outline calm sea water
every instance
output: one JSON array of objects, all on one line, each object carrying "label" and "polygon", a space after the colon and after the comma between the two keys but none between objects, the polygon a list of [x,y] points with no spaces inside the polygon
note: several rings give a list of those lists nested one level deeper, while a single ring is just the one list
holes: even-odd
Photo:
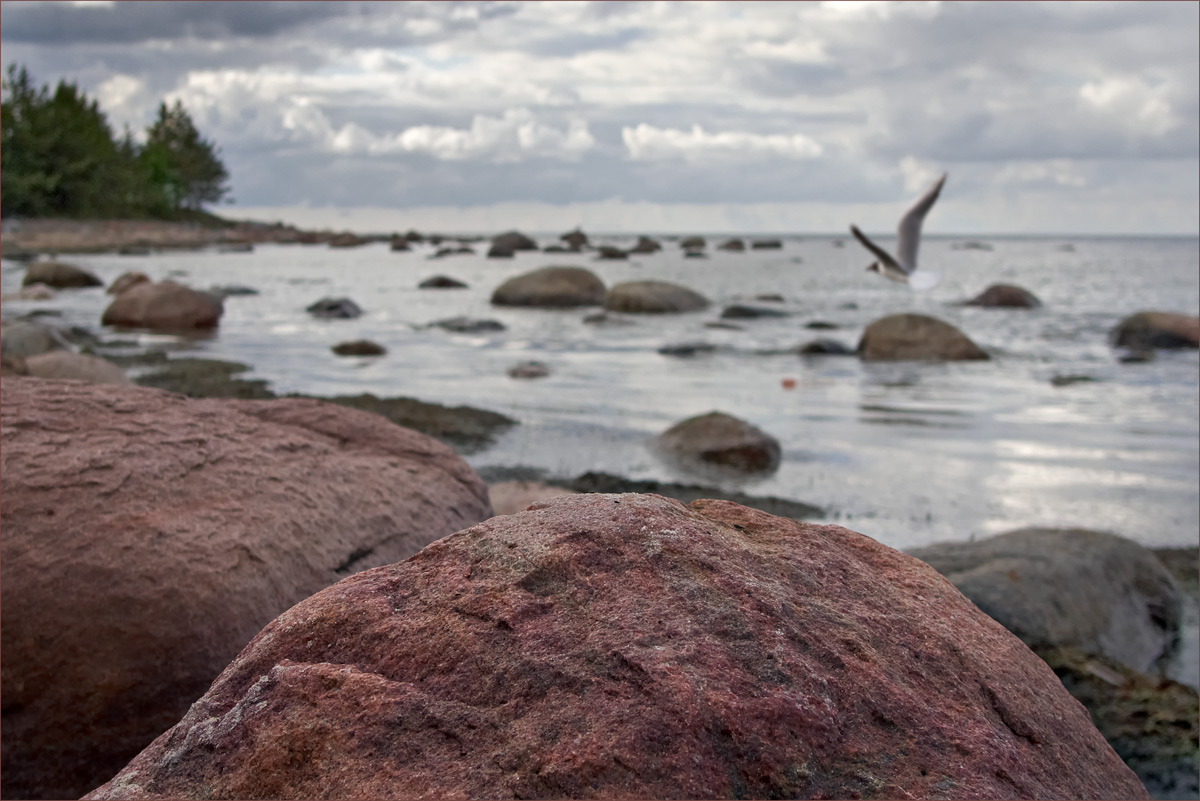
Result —
[{"label": "calm sea water", "polygon": [[[189,342],[141,334],[140,344],[170,346],[179,354],[246,362],[277,391],[334,394],[367,392],[496,410],[521,421],[490,448],[467,457],[476,468],[527,467],[561,478],[597,469],[631,478],[697,482],[654,458],[646,440],[688,416],[719,409],[751,422],[780,440],[785,458],[775,475],[736,486],[745,492],[804,501],[828,509],[827,518],[901,549],[944,540],[964,540],[1029,525],[1076,526],[1111,531],[1153,546],[1197,544],[1200,431],[1197,351],[1162,352],[1150,363],[1120,364],[1106,337],[1118,320],[1141,309],[1196,313],[1200,305],[1200,260],[1195,239],[988,239],[991,250],[961,249],[962,240],[926,238],[921,264],[945,276],[938,287],[923,295],[864,271],[869,257],[855,242],[816,236],[784,239],[783,250],[728,253],[709,248],[709,259],[685,259],[676,242],[666,241],[664,252],[623,261],[593,261],[591,256],[520,253],[512,260],[488,260],[481,254],[429,260],[430,248],[395,254],[382,243],[344,251],[302,246],[261,246],[253,253],[181,252],[145,256],[89,255],[69,258],[109,281],[131,268],[201,288],[232,283],[255,287],[260,295],[229,298],[219,332],[211,339]],[[581,322],[591,310],[551,311],[491,307],[490,292],[508,277],[550,264],[588,266],[608,284],[631,279],[660,279],[686,284],[714,301],[708,311],[679,315],[630,317],[631,325],[597,326]],[[954,324],[994,357],[988,362],[864,364],[854,357],[804,357],[778,352],[824,336],[854,347],[868,322],[901,311],[928,314]],[[5,303],[6,318],[40,307],[62,310],[64,322],[96,329],[108,299],[101,290],[77,290],[47,302]],[[1041,297],[1043,309],[985,310],[954,305],[996,282],[1017,283]],[[787,318],[736,321],[742,330],[709,329],[725,306],[767,293],[782,294]],[[366,310],[359,320],[315,321],[303,308],[323,296],[349,296]],[[500,320],[508,330],[486,335],[454,334],[422,325],[457,315]],[[382,343],[390,353],[379,359],[335,357],[329,346],[362,336]],[[511,379],[506,368],[531,358],[546,363],[553,374],[537,381]],[[712,354],[683,358],[658,354],[663,345],[701,342],[719,346]],[[467,290],[418,290],[417,282],[437,273],[467,281]],[[1,275],[5,293],[20,285],[21,267],[5,261]],[[1092,379],[1059,386],[1052,379],[1069,376]],[[632,239],[593,237],[593,241],[630,245]],[[815,320],[833,324],[835,330],[808,330]]]}]

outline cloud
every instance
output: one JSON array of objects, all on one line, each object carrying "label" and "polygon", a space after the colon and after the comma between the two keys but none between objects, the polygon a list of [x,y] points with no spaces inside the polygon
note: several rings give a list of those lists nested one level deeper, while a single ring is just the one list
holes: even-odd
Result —
[{"label": "cloud", "polygon": [[767,158],[806,159],[818,157],[824,152],[819,144],[802,134],[757,134],[740,130],[708,134],[700,125],[693,125],[690,131],[656,127],[642,123],[634,127],[622,128],[622,140],[631,159],[643,161],[682,159],[691,163],[707,162],[714,159],[738,161],[752,161]]}]

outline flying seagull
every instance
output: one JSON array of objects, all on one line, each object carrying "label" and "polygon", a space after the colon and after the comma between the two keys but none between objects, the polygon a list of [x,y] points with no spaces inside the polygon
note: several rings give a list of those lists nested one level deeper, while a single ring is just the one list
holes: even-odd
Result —
[{"label": "flying seagull", "polygon": [[869,239],[854,225],[850,226],[851,233],[878,258],[866,270],[878,272],[885,277],[898,282],[908,283],[914,290],[928,290],[940,281],[940,274],[917,270],[917,256],[922,224],[924,218],[937,199],[947,176],[944,172],[941,177],[910,207],[901,219],[898,226],[898,239],[895,258]]}]

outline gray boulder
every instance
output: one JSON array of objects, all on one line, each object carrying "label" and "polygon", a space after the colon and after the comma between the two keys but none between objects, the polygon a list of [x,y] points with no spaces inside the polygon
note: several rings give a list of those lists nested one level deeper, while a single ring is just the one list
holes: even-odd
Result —
[{"label": "gray boulder", "polygon": [[593,273],[585,268],[566,266],[549,266],[513,277],[501,284],[494,292],[491,299],[492,304],[504,306],[525,306],[555,308],[567,308],[598,305],[604,302],[605,290],[603,282]]},{"label": "gray boulder", "polygon": [[1026,528],[975,542],[938,544],[908,552],[941,572],[981,609],[1034,648],[1073,647],[1111,659],[1138,671],[1147,672],[1171,657],[1177,646],[1182,612],[1180,593],[1170,573],[1147,547],[1111,534],[1079,529]]},{"label": "gray boulder", "polygon": [[773,472],[778,468],[781,456],[780,444],[776,439],[749,423],[724,413],[716,411],[682,420],[657,437],[655,445],[659,452],[686,469],[714,468],[752,474]]},{"label": "gray boulder", "polygon": [[351,319],[359,317],[364,311],[353,301],[348,298],[327,298],[321,299],[306,307],[306,311],[316,317],[324,319]]},{"label": "gray boulder", "polygon": [[604,300],[604,307],[611,311],[634,313],[677,313],[703,310],[709,306],[709,301],[703,296],[685,287],[671,283],[651,280],[628,282],[613,286],[606,294]]},{"label": "gray boulder", "polygon": [[984,360],[991,357],[952,325],[928,316],[915,314],[898,314],[882,318],[870,324],[864,332],[856,349],[863,361],[907,360]]}]

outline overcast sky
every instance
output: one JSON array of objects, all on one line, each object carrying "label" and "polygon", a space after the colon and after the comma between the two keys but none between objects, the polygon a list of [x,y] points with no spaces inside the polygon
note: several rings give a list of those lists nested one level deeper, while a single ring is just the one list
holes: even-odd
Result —
[{"label": "overcast sky", "polygon": [[218,144],[231,176],[234,204],[217,209],[223,214],[360,230],[564,230],[580,223],[590,231],[844,233],[852,221],[871,231],[890,231],[910,201],[944,170],[950,177],[925,226],[928,233],[1198,233],[1200,187],[1200,20],[1197,2],[764,2],[139,2],[127,3],[5,2],[0,5],[0,46],[5,64],[24,63],[38,83],[72,80],[101,104],[114,128],[145,129],[160,101],[181,99],[204,135]]}]

